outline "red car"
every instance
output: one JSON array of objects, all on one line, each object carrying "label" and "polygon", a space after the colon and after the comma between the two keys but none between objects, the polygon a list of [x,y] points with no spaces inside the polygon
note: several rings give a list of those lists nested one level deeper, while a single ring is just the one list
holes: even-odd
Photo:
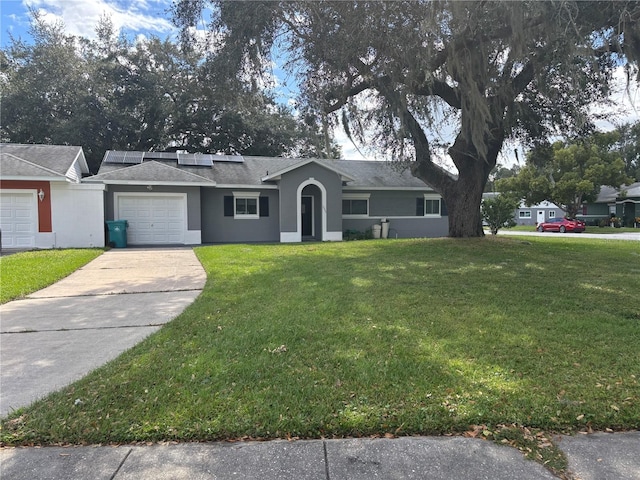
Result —
[{"label": "red car", "polygon": [[585,222],[579,220],[564,218],[555,218],[545,222],[539,223],[536,229],[540,232],[548,231],[555,232],[565,233],[566,232],[574,232],[579,233],[585,231]]}]

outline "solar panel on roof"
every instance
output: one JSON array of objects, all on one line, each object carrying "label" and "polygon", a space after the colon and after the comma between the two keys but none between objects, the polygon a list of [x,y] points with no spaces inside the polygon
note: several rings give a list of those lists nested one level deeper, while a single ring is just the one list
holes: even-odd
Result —
[{"label": "solar panel on roof", "polygon": [[145,152],[144,155],[144,159],[169,160],[176,160],[177,158],[177,153],[175,152]]},{"label": "solar panel on roof", "polygon": [[194,154],[182,153],[178,153],[177,156],[179,165],[196,165],[195,155]]},{"label": "solar panel on roof", "polygon": [[195,166],[207,166],[211,167],[213,164],[213,156],[209,154],[202,154],[198,153],[194,154],[190,154],[178,153],[178,165]]},{"label": "solar panel on roof", "polygon": [[104,161],[105,163],[126,164],[138,164],[142,162],[143,152],[136,152],[114,151],[107,151],[105,155]]},{"label": "solar panel on roof", "polygon": [[124,159],[124,152],[112,151],[107,151],[105,154],[104,162],[107,163],[123,163]]},{"label": "solar panel on roof", "polygon": [[125,152],[124,164],[125,163],[130,163],[135,164],[142,163],[143,159],[144,152],[132,151],[134,152]]},{"label": "solar panel on roof", "polygon": [[201,166],[209,166],[209,167],[213,166],[213,156],[209,154],[195,154],[195,157],[196,165]]}]

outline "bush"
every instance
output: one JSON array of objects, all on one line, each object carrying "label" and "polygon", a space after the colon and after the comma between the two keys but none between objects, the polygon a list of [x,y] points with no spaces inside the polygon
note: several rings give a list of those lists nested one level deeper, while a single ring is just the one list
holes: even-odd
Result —
[{"label": "bush", "polygon": [[343,240],[347,241],[372,239],[373,237],[372,231],[373,230],[369,229],[364,232],[352,229],[348,229],[343,232]]},{"label": "bush", "polygon": [[486,199],[482,201],[481,210],[483,219],[489,227],[492,234],[495,236],[500,228],[511,227],[516,225],[514,218],[515,210],[519,204],[518,200],[504,194],[491,198]]}]

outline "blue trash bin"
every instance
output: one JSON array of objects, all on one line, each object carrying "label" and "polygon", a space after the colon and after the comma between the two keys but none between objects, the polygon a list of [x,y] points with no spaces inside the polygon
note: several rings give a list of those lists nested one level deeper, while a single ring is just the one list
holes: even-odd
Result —
[{"label": "blue trash bin", "polygon": [[127,220],[115,220],[113,221],[106,221],[107,225],[109,234],[109,244],[117,248],[127,248],[127,230],[128,224]]}]

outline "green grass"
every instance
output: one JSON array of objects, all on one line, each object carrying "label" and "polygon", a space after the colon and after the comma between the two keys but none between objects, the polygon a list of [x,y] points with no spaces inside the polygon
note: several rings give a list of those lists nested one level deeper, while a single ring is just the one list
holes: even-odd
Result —
[{"label": "green grass", "polygon": [[562,238],[488,238],[467,240],[366,241],[329,244],[269,245],[227,245],[195,249],[209,276],[204,292],[183,314],[122,356],[72,385],[2,420],[1,440],[7,444],[96,443],[144,441],[295,437],[306,438],[354,436],[460,433],[480,424],[495,440],[513,442],[508,425],[526,432],[640,428],[640,244],[625,242]]},{"label": "green grass", "polygon": [[50,250],[32,251],[17,253],[7,256],[0,257],[0,304],[22,297],[45,287],[67,276],[101,254],[104,250],[98,249],[68,249],[64,250]]}]

